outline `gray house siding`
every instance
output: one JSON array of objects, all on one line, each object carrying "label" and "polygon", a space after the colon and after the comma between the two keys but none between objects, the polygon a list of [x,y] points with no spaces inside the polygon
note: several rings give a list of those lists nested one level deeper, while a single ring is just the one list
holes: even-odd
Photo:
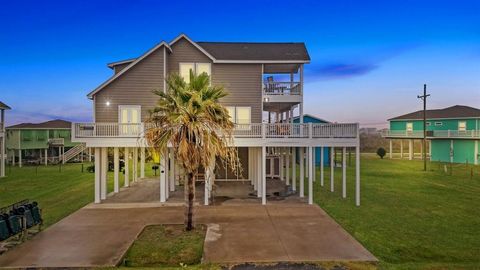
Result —
[{"label": "gray house siding", "polygon": [[[161,48],[151,54],[131,68],[95,95],[95,122],[118,122],[118,105],[141,105],[141,120],[144,121],[148,118],[148,111],[154,107],[158,98],[152,91],[156,89],[163,90],[164,78],[163,79],[164,67],[163,60],[164,50]],[[110,102],[110,106],[105,105],[108,100]]]},{"label": "gray house siding", "polygon": [[126,67],[132,63],[130,62],[126,63],[117,65],[114,66],[114,74],[116,74],[122,70]]},{"label": "gray house siding", "polygon": [[171,46],[172,52],[168,57],[167,61],[168,65],[168,73],[179,73],[179,63],[183,62],[187,63],[196,62],[208,63],[212,63],[211,59],[203,53],[188,41],[186,39],[182,38],[175,43]]},{"label": "gray house siding", "polygon": [[227,106],[244,106],[251,107],[251,123],[261,123],[262,113],[262,64],[214,64],[212,67],[212,83],[216,85],[223,85],[228,91],[229,95],[221,100],[221,103]]}]

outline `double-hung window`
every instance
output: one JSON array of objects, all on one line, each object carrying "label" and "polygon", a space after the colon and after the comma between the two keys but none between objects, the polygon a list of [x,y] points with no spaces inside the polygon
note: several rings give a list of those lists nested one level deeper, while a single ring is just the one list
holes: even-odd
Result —
[{"label": "double-hung window", "polygon": [[251,107],[233,106],[226,106],[227,109],[232,121],[233,122],[237,124],[250,124],[251,122]]},{"label": "double-hung window", "polygon": [[465,132],[466,130],[466,121],[459,121],[458,124],[458,131]]},{"label": "double-hung window", "polygon": [[179,63],[179,73],[184,79],[186,83],[190,83],[190,71],[197,75],[204,73],[205,73],[210,76],[211,76],[211,64],[209,63]]},{"label": "double-hung window", "polygon": [[406,124],[406,131],[408,132],[412,132],[413,130],[413,123],[409,122],[407,123]]}]

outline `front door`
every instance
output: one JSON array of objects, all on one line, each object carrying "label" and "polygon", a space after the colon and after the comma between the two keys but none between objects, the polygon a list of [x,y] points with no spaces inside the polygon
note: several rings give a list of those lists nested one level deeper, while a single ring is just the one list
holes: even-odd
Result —
[{"label": "front door", "polygon": [[119,121],[120,131],[122,135],[138,135],[140,130],[139,131],[141,120],[140,122],[141,112],[141,106],[131,105],[119,105]]}]

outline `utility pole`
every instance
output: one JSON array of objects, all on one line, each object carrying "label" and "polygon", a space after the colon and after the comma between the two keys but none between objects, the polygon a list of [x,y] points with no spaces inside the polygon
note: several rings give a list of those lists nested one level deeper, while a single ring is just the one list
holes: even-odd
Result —
[{"label": "utility pole", "polygon": [[427,169],[426,148],[426,137],[427,133],[426,126],[426,105],[427,97],[429,97],[431,95],[426,93],[426,84],[424,84],[423,96],[418,95],[417,98],[423,100],[423,155],[424,167],[424,171],[428,170]]}]

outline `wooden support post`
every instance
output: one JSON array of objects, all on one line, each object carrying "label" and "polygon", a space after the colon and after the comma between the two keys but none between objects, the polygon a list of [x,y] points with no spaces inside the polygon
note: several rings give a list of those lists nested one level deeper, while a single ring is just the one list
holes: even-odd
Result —
[{"label": "wooden support post", "polygon": [[356,196],[356,205],[359,206],[360,206],[360,147],[358,144],[356,148],[356,182],[355,186]]},{"label": "wooden support post", "polygon": [[294,147],[292,147],[292,189],[295,193],[296,189],[296,148]]},{"label": "wooden support post", "polygon": [[107,193],[107,182],[108,162],[108,154],[107,152],[108,148],[104,147],[102,147],[101,150],[101,171],[100,169],[101,175],[101,199],[104,200],[106,199]]}]

